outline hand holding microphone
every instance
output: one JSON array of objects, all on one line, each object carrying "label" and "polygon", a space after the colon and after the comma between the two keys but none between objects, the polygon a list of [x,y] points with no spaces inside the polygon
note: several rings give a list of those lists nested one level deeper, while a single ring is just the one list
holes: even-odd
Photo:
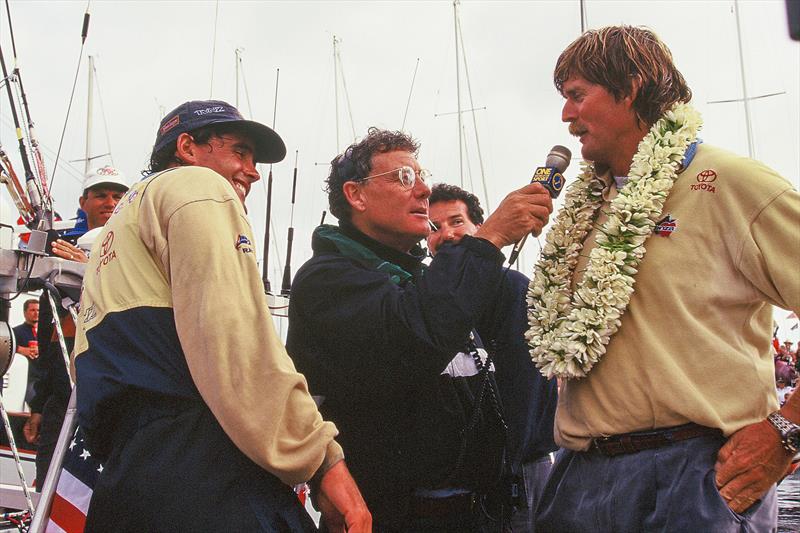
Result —
[{"label": "hand holding microphone", "polygon": [[474,236],[488,240],[499,248],[516,243],[515,249],[516,253],[512,252],[512,261],[515,260],[527,235],[531,233],[538,235],[546,224],[553,209],[552,200],[557,197],[564,185],[563,172],[567,167],[571,158],[571,152],[563,146],[555,146],[548,155],[545,166],[537,168],[530,184],[507,195],[500,205],[488,218]]}]

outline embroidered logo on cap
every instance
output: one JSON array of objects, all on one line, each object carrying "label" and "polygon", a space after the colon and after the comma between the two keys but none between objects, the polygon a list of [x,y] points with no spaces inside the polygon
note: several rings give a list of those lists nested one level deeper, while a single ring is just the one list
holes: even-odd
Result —
[{"label": "embroidered logo on cap", "polygon": [[251,242],[245,234],[239,234],[236,240],[235,246],[237,250],[241,251],[244,253],[252,253],[253,251]]},{"label": "embroidered logo on cap", "polygon": [[714,193],[716,192],[715,185],[711,184],[717,180],[717,173],[712,169],[706,169],[697,174],[696,179],[697,183],[691,185],[691,190],[700,190]]},{"label": "embroidered logo on cap", "polygon": [[199,109],[194,111],[194,115],[201,116],[213,113],[219,113],[224,111],[226,109],[222,106],[211,106],[213,107],[208,107],[204,109]]},{"label": "embroidered logo on cap", "polygon": [[664,237],[668,237],[675,231],[677,223],[676,219],[672,218],[669,214],[666,216],[656,224],[654,231],[657,235]]},{"label": "embroidered logo on cap", "polygon": [[180,116],[181,115],[177,114],[170,119],[163,125],[159,131],[159,135],[163,135],[175,127],[180,123]]},{"label": "embroidered logo on cap", "polygon": [[95,173],[100,176],[115,176],[119,175],[118,170],[113,167],[107,165],[96,169]]}]

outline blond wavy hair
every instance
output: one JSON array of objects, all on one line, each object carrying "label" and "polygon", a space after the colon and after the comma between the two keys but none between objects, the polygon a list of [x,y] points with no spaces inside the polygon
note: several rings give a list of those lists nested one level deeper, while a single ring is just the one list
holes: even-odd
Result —
[{"label": "blond wavy hair", "polygon": [[630,95],[633,87],[632,81],[638,78],[640,85],[633,106],[639,120],[649,127],[677,102],[690,102],[692,93],[683,77],[674,64],[671,52],[652,30],[644,27],[623,26],[606,27],[585,32],[561,53],[554,71],[554,85],[563,94],[563,85],[570,77],[579,76],[592,83],[603,86],[618,100]]}]

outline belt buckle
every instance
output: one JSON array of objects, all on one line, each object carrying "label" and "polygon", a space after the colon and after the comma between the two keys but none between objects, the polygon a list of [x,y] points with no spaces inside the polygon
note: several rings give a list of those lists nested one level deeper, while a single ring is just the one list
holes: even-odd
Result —
[{"label": "belt buckle", "polygon": [[609,437],[595,437],[592,441],[592,446],[599,452],[605,454],[604,450],[602,449],[601,445],[608,443],[612,439]]}]

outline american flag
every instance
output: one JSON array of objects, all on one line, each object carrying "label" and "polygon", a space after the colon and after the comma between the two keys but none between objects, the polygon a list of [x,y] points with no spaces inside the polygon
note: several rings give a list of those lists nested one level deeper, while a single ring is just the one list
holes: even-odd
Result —
[{"label": "american flag", "polygon": [[52,504],[46,531],[48,533],[83,533],[87,512],[95,483],[99,474],[102,470],[102,465],[94,459],[85,447],[82,429],[78,426],[65,454],[63,465]]}]

